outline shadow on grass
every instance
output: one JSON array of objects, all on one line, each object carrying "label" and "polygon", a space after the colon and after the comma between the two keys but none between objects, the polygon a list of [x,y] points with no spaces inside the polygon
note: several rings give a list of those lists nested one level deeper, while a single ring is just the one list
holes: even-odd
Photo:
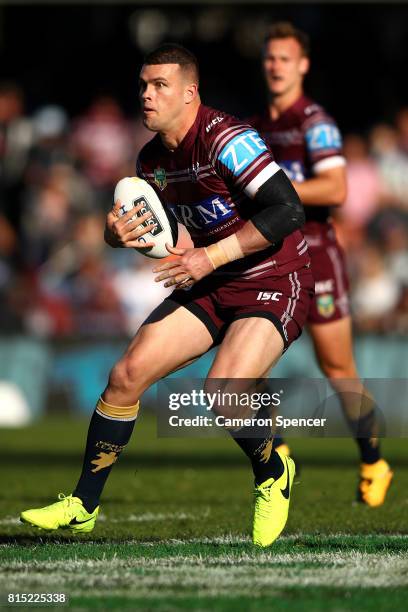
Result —
[{"label": "shadow on grass", "polygon": [[0,545],[4,545],[25,547],[29,548],[52,544],[64,546],[71,545],[101,545],[136,544],[146,543],[157,544],[164,540],[158,537],[144,538],[139,540],[131,539],[125,536],[112,537],[89,535],[90,536],[83,535],[73,536],[69,534],[47,534],[38,530],[38,536],[33,533],[9,535],[0,533]]},{"label": "shadow on grass", "polygon": [[[134,468],[170,468],[175,467],[190,468],[215,468],[230,469],[241,468],[248,465],[246,457],[242,454],[220,454],[185,452],[172,451],[161,455],[144,453],[128,453],[121,458],[121,465]],[[27,451],[14,454],[9,452],[5,454],[0,452],[0,463],[3,467],[7,466],[14,467],[45,467],[82,466],[82,454],[77,452],[35,452]],[[356,466],[357,459],[352,456],[339,455],[323,456],[316,454],[316,456],[310,455],[296,455],[296,461],[303,467],[311,466],[324,468],[335,467]],[[408,461],[408,457],[396,457],[392,459],[392,466],[408,466]]]},{"label": "shadow on grass", "polygon": [[0,533],[0,545],[5,545],[30,549],[40,546],[55,545],[68,548],[74,545],[80,547],[94,546],[94,554],[98,559],[98,548],[113,547],[112,553],[121,554],[117,547],[122,545],[125,556],[132,552],[132,547],[148,547],[165,546],[170,556],[180,554],[180,549],[184,548],[193,554],[208,553],[219,554],[226,550],[238,552],[246,551],[261,555],[270,552],[281,554],[289,552],[297,553],[318,552],[332,552],[391,553],[408,553],[408,536],[401,533],[397,535],[382,533],[368,535],[316,534],[304,534],[282,537],[274,543],[273,547],[266,549],[262,549],[253,546],[249,540],[238,542],[233,540],[229,543],[228,538],[212,542],[205,538],[197,538],[193,541],[178,539],[165,539],[158,537],[131,538],[127,537],[111,537],[90,535],[74,536],[62,534],[46,534],[36,535],[32,534],[16,535],[4,535]]}]

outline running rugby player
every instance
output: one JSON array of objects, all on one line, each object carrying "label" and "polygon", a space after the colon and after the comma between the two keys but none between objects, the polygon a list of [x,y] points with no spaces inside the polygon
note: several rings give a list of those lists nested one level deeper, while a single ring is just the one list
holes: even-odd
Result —
[{"label": "running rugby player", "polygon": [[[200,104],[197,60],[189,51],[177,45],[165,45],[148,55],[140,73],[140,97],[145,125],[157,134],[141,151],[137,164],[137,173],[155,189],[163,203],[190,232],[195,248],[168,250],[179,256],[175,261],[157,266],[156,280],[176,289],[150,316],[137,332],[124,355],[112,369],[107,386],[98,402],[90,424],[82,473],[72,494],[47,507],[22,512],[21,520],[45,529],[69,528],[74,531],[92,531],[97,517],[102,490],[113,464],[129,440],[139,408],[139,397],[154,382],[195,359],[220,342],[220,347],[208,375],[208,384],[217,379],[246,379],[257,379],[265,376],[292,342],[299,336],[307,316],[314,285],[305,241],[299,229],[304,224],[304,212],[296,192],[256,130],[226,114]],[[293,461],[272,450],[271,428],[260,427],[232,432],[234,439],[250,459],[255,479],[254,544],[268,546],[278,537],[286,523],[295,468]],[[146,230],[140,229],[141,218],[130,222],[134,210],[118,219],[119,201],[107,218],[105,238],[112,247],[132,247]],[[261,299],[264,292],[270,299]]]},{"label": "running rugby player", "polygon": [[[360,380],[353,355],[351,322],[348,293],[348,279],[343,252],[337,240],[330,217],[331,207],[341,205],[346,197],[345,159],[342,154],[341,135],[335,122],[322,107],[303,93],[303,80],[309,69],[309,37],[290,23],[274,23],[265,39],[263,61],[263,69],[269,96],[268,106],[264,112],[249,120],[272,150],[277,161],[292,181],[305,207],[306,223],[303,230],[308,244],[315,284],[315,294],[309,313],[307,323],[313,341],[316,358],[322,370],[338,393],[345,415],[359,448],[361,460],[358,499],[372,507],[382,505],[393,476],[390,466],[381,456],[378,434],[379,429],[373,399]],[[289,453],[289,449],[280,436],[275,436],[274,447],[285,453]]]}]

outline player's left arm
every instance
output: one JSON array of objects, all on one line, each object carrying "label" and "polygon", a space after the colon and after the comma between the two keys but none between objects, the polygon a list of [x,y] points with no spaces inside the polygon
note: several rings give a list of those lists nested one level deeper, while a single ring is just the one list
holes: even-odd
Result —
[{"label": "player's left arm", "polygon": [[311,178],[301,182],[293,181],[292,183],[304,205],[309,206],[339,206],[343,204],[346,198],[347,193],[346,172],[344,166],[338,166],[325,171],[320,172]]},{"label": "player's left arm", "polygon": [[[235,233],[205,248],[181,249],[167,247],[170,253],[181,256],[176,262],[168,262],[153,269],[160,274],[155,281],[166,280],[165,286],[179,285],[188,286],[211,273],[216,269],[233,261],[263,250],[273,244],[278,243],[294,231],[303,226],[305,219],[303,207],[298,195],[286,175],[274,161],[270,152],[257,133],[251,129],[246,146],[242,152],[238,145],[242,144],[246,131],[234,149],[234,142],[220,152],[220,157],[225,165],[220,171],[224,173],[224,177],[232,179],[235,183],[253,202],[253,214],[243,227]],[[226,150],[231,152],[230,156],[222,153]]]},{"label": "player's left arm", "polygon": [[345,162],[342,151],[342,141],[340,131],[332,119],[324,114],[319,113],[315,122],[309,123],[303,134],[308,157],[312,168],[313,176],[303,181],[293,181],[293,185],[304,205],[309,206],[325,206],[329,205],[336,206],[342,205],[347,195],[347,188]]},{"label": "player's left arm", "polygon": [[175,285],[187,287],[206,276],[223,265],[263,250],[285,238],[289,234],[303,226],[305,221],[304,209],[298,195],[283,171],[273,162],[277,168],[277,172],[263,183],[252,195],[256,212],[245,224],[241,229],[226,238],[204,248],[179,249],[166,244],[169,253],[181,256],[178,260],[166,263],[153,269],[157,273],[156,282],[166,280],[164,286],[169,287]]}]

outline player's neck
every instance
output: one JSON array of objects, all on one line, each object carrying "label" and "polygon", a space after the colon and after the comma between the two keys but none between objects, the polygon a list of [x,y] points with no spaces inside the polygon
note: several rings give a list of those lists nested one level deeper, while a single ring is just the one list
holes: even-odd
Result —
[{"label": "player's neck", "polygon": [[268,107],[269,107],[269,113],[272,120],[276,119],[295,103],[303,94],[303,90],[301,88],[297,88],[281,95],[275,95],[277,96],[270,95]]},{"label": "player's neck", "polygon": [[176,124],[165,131],[160,131],[160,136],[164,146],[171,151],[175,150],[179,146],[194,123],[196,119],[200,105],[200,101],[198,100],[192,104],[184,114],[181,120],[178,120]]}]

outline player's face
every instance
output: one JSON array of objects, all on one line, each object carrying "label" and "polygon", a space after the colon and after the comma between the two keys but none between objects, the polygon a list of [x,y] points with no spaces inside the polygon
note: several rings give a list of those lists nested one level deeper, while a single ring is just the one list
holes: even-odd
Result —
[{"label": "player's face", "polygon": [[265,47],[263,62],[264,75],[270,93],[275,96],[281,96],[293,90],[301,88],[303,79],[309,68],[309,59],[303,56],[301,47],[297,40],[293,38],[271,39]]},{"label": "player's face", "polygon": [[143,116],[143,122],[146,127],[152,131],[161,132],[176,128],[178,122],[182,119],[186,104],[186,81],[185,76],[178,64],[162,64],[160,65],[144,65],[141,71],[139,81],[139,93]]}]

